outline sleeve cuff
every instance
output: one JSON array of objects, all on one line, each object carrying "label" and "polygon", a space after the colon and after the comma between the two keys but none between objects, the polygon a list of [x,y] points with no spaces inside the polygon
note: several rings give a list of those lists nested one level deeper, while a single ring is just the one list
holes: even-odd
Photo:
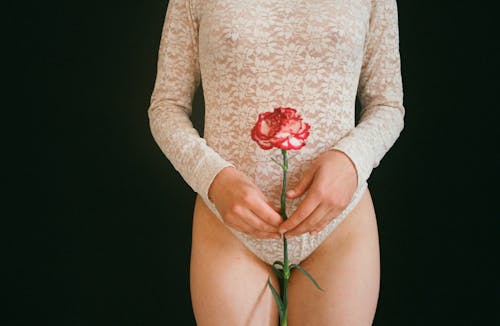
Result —
[{"label": "sleeve cuff", "polygon": [[362,147],[355,140],[352,136],[348,136],[343,138],[332,147],[331,149],[340,151],[347,155],[351,160],[356,168],[358,180],[358,187],[365,183],[368,179],[372,171],[372,169],[369,163],[366,159],[366,154]]},{"label": "sleeve cuff", "polygon": [[197,162],[196,166],[193,167],[192,182],[192,186],[193,190],[199,194],[206,202],[212,202],[208,196],[208,191],[214,179],[219,172],[226,167],[234,167],[234,165],[220,157],[216,152],[212,151],[211,153],[205,156]]}]

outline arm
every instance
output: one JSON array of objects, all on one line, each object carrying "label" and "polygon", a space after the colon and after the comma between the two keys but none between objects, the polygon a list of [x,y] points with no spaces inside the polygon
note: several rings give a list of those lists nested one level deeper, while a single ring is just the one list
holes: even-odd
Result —
[{"label": "arm", "polygon": [[348,205],[356,188],[366,182],[372,171],[395,142],[403,128],[404,108],[402,104],[403,96],[400,63],[397,7],[396,0],[373,0],[358,87],[358,94],[362,107],[359,124],[333,146],[332,151],[328,151],[319,156],[293,190],[287,194],[289,198],[298,198],[307,191],[304,200],[290,218],[281,225],[279,230],[289,236],[299,235],[305,232],[315,233],[322,229]]},{"label": "arm", "polygon": [[198,23],[193,14],[190,0],[170,0],[161,37],[156,80],[148,113],[152,134],[161,149],[175,168],[194,191],[201,195],[205,202],[212,201],[226,224],[242,232],[261,238],[280,238],[276,228],[282,220],[280,216],[271,206],[263,194],[246,176],[207,145],[205,141],[193,127],[190,117],[192,108],[192,98],[201,78],[198,57]]},{"label": "arm", "polygon": [[405,112],[403,105],[403,95],[399,48],[398,14],[396,0],[373,0],[372,5],[369,27],[365,43],[364,58],[361,70],[358,88],[358,94],[362,108],[359,123],[332,148],[344,152],[351,160],[356,167],[358,178],[358,186],[367,181],[373,169],[378,166],[381,159],[395,142],[404,126],[403,120]]},{"label": "arm", "polygon": [[161,37],[158,57],[156,81],[152,95],[148,113],[152,135],[162,151],[192,189],[206,199],[208,198],[208,190],[215,176],[225,167],[233,165],[221,157],[212,149],[206,143],[193,126],[190,117],[192,110],[192,100],[194,93],[200,82],[200,71],[198,59],[198,22],[193,16],[190,0],[171,0],[169,2]]}]

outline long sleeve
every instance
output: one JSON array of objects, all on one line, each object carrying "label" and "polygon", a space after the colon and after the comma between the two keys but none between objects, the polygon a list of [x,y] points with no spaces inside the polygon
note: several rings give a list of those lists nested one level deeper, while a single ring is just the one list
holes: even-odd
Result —
[{"label": "long sleeve", "polygon": [[361,105],[360,119],[356,127],[338,141],[333,148],[341,151],[348,155],[355,165],[358,175],[358,185],[368,180],[373,169],[378,166],[380,161],[385,154],[393,145],[403,129],[405,110],[403,106],[403,95],[400,63],[399,44],[398,17],[396,0],[373,0],[372,5],[368,32],[365,41],[364,56],[357,90]]},{"label": "long sleeve", "polygon": [[198,57],[198,21],[194,16],[190,0],[170,0],[168,6],[165,21],[163,27],[160,43],[157,66],[157,74],[148,112],[151,131],[154,138],[161,150],[192,189],[208,200],[208,190],[216,174],[225,167],[233,166],[210,147],[194,128],[190,118],[192,110],[192,100],[194,93],[200,82],[200,71]]}]

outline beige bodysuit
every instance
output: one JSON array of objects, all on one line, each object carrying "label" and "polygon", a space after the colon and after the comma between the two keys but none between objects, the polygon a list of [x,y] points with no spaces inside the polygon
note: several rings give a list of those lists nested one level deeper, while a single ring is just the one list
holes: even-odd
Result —
[{"label": "beige bodysuit", "polygon": [[[324,151],[335,149],[342,151],[353,161],[358,173],[358,186],[348,207],[317,235],[304,234],[289,239],[290,262],[298,263],[310,255],[356,205],[367,186],[368,177],[397,139],[404,125],[404,114],[396,0],[170,0],[161,37],[156,80],[148,113],[152,134],[162,151],[194,191],[199,194],[217,218],[222,220],[215,206],[208,198],[208,189],[216,174],[226,166],[234,166],[250,177],[272,203],[278,208],[282,174],[281,168],[272,162],[271,157],[280,155],[279,150],[263,151],[249,136],[260,112],[272,111],[275,106],[295,107],[311,127],[307,145],[299,151],[290,151],[289,187],[293,187],[314,158]],[[254,254],[267,263],[282,259],[282,241],[272,239],[257,239],[228,227]],[[205,133],[203,139],[194,128],[190,119],[193,95],[202,80],[205,99]],[[358,94],[362,108],[359,121],[355,126],[355,102]],[[288,215],[296,209],[303,197],[288,203]]]}]

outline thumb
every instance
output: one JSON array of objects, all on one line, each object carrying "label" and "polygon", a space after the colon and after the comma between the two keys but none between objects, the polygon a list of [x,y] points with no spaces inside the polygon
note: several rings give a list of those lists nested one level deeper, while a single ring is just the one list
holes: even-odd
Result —
[{"label": "thumb", "polygon": [[302,177],[299,181],[297,185],[286,193],[287,197],[293,199],[302,196],[309,187],[312,182],[315,173],[311,173],[309,169]]}]

